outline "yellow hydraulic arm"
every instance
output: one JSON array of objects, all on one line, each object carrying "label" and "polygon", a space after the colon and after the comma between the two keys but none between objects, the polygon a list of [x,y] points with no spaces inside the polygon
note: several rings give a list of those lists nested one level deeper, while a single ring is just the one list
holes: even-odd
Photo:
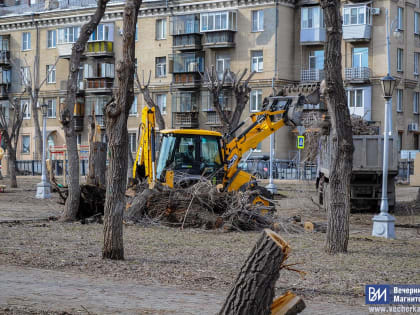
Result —
[{"label": "yellow hydraulic arm", "polygon": [[138,177],[137,171],[138,167],[142,176],[142,177],[146,177],[149,183],[149,184],[155,181],[155,176],[156,172],[155,165],[155,108],[150,108],[147,106],[145,106],[142,111],[142,118],[141,123],[139,127],[139,138],[138,149],[136,155],[135,162],[133,168],[133,178]]}]

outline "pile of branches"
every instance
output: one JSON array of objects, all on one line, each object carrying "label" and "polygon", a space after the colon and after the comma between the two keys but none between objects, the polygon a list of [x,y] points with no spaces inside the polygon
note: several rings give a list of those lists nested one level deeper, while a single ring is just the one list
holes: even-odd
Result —
[{"label": "pile of branches", "polygon": [[152,224],[162,224],[168,226],[186,228],[188,227],[210,229],[215,229],[222,228],[228,231],[233,230],[247,231],[252,230],[261,230],[265,228],[274,228],[275,218],[271,215],[266,215],[263,210],[267,210],[264,206],[252,205],[249,201],[255,193],[251,191],[243,192],[220,192],[215,185],[205,179],[203,179],[188,188],[177,188],[169,189],[159,186],[154,189],[144,189],[138,192],[128,203],[129,205],[126,210],[124,216],[124,221],[149,225]]},{"label": "pile of branches", "polygon": [[379,126],[375,125],[372,124],[368,122],[361,117],[356,115],[352,115],[351,117],[352,129],[353,135],[378,135],[379,133]]}]

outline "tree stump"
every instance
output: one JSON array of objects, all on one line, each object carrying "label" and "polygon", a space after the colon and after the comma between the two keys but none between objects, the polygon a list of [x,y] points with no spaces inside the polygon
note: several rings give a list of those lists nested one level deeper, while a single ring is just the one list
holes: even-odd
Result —
[{"label": "tree stump", "polygon": [[93,174],[89,173],[87,180],[87,184],[105,187],[106,183],[106,179],[105,175],[106,171],[106,157],[107,147],[106,143],[100,142],[93,142],[93,152],[89,157],[89,161],[92,165],[88,168],[91,172],[93,169]]},{"label": "tree stump", "polygon": [[276,233],[269,229],[265,229],[251,252],[242,267],[227,297],[219,315],[235,315],[246,314],[260,315],[271,314],[271,307],[275,294],[275,284],[278,278],[283,261],[287,258],[290,248],[288,244]]}]

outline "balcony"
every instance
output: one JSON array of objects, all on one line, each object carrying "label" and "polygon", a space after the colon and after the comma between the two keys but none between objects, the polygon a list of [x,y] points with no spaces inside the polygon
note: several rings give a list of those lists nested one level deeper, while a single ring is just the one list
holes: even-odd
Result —
[{"label": "balcony", "polygon": [[199,73],[174,73],[173,76],[173,86],[176,88],[192,88],[199,87],[201,84],[201,77]]},{"label": "balcony", "polygon": [[345,80],[354,83],[364,83],[369,81],[371,76],[371,72],[370,68],[364,67],[358,67],[356,68],[346,68],[345,71]]},{"label": "balcony", "polygon": [[[85,82],[83,81],[79,81],[76,93],[84,93],[85,87]],[[63,92],[67,92],[67,80],[61,80],[60,83],[60,91]]]},{"label": "balcony", "polygon": [[[207,117],[206,124],[212,126],[222,126],[221,120],[219,116],[216,111],[207,111],[206,114]],[[231,112],[229,111],[225,111],[225,114],[227,114],[229,118],[229,116]]]},{"label": "balcony", "polygon": [[104,115],[95,115],[96,126],[97,125],[101,127],[99,128],[105,128],[105,124]]},{"label": "balcony", "polygon": [[361,25],[343,25],[343,40],[350,42],[355,42],[360,41],[364,42],[366,41],[370,41],[371,37],[371,30],[372,26],[367,24],[363,24]]},{"label": "balcony", "polygon": [[324,43],[326,40],[326,32],[325,28],[312,28],[308,29],[301,29],[300,36],[300,43],[303,45],[315,45]]},{"label": "balcony", "polygon": [[324,70],[322,69],[302,69],[301,72],[301,82],[319,82],[323,80],[324,78]]},{"label": "balcony", "polygon": [[173,48],[176,50],[182,51],[191,50],[201,50],[202,47],[201,42],[201,35],[199,34],[182,34],[178,35],[177,33],[177,35],[173,35]]},{"label": "balcony", "polygon": [[4,84],[0,84],[0,99],[7,99],[8,97],[9,86],[8,84],[2,85]]},{"label": "balcony", "polygon": [[83,125],[84,117],[82,116],[75,116],[73,117],[74,121],[73,120],[74,124],[74,130],[77,131],[83,131]]},{"label": "balcony", "polygon": [[91,42],[88,42],[86,48],[84,55],[94,57],[112,56],[114,55],[113,48],[113,42],[111,41],[95,41]]},{"label": "balcony", "polygon": [[228,48],[235,47],[234,36],[235,32],[231,30],[223,30],[225,31],[205,32],[203,47],[206,48]]},{"label": "balcony", "polygon": [[64,44],[57,44],[57,48],[58,54],[60,58],[70,58],[72,51],[73,43],[68,43]]},{"label": "balcony", "polygon": [[97,93],[111,93],[113,88],[114,83],[114,78],[106,77],[99,77],[97,78],[85,78],[86,82],[85,87],[86,92]]},{"label": "balcony", "polygon": [[0,53],[0,65],[1,65],[5,66],[10,65],[10,51],[6,50],[1,50]]},{"label": "balcony", "polygon": [[194,111],[196,112],[174,112],[173,115],[173,119],[175,127],[186,128],[198,128],[199,124],[198,116],[198,112]]}]

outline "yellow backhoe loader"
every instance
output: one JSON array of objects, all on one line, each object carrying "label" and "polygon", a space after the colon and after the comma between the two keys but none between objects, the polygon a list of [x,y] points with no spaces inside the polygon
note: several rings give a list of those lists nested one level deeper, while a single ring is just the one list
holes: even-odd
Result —
[{"label": "yellow backhoe loader", "polygon": [[224,191],[240,191],[251,190],[256,193],[251,195],[251,203],[260,203],[266,206],[270,205],[270,194],[265,188],[258,186],[254,176],[238,168],[239,163],[246,152],[257,147],[259,143],[277,130],[286,125],[293,126],[299,125],[305,100],[305,96],[276,96],[265,99],[261,112],[252,113],[249,118],[242,122],[229,134],[223,135],[219,132],[196,129],[172,129],[160,131],[160,138],[159,153],[156,158],[157,147],[156,143],[155,108],[145,107],[142,112],[142,120],[139,127],[140,131],[139,143],[133,170],[133,177],[142,180],[146,179],[150,184],[158,182],[169,187],[186,187],[195,183],[203,177],[210,179],[215,185],[219,185]]}]

